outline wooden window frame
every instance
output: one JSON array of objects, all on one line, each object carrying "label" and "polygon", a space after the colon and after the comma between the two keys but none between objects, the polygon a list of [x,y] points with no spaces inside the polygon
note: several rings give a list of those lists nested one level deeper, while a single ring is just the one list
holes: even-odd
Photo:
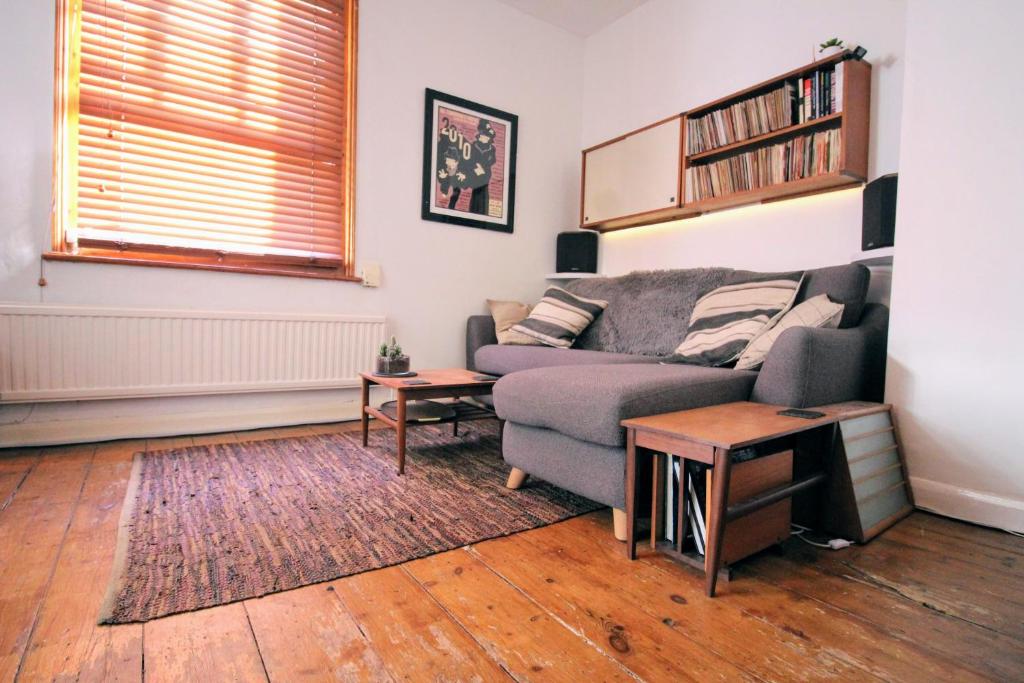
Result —
[{"label": "wooden window frame", "polygon": [[343,253],[339,254],[340,262],[280,256],[265,257],[210,250],[122,243],[115,246],[83,240],[71,246],[66,239],[66,222],[76,221],[76,190],[72,181],[77,166],[78,132],[78,85],[80,58],[78,38],[81,32],[81,0],[56,0],[55,78],[53,200],[51,215],[51,249],[43,254],[45,260],[85,262],[207,270],[362,282],[355,274],[354,258],[357,46],[358,42],[358,0],[345,0],[345,61],[343,89],[345,96],[345,129],[342,136],[344,159],[342,171],[342,235]]}]

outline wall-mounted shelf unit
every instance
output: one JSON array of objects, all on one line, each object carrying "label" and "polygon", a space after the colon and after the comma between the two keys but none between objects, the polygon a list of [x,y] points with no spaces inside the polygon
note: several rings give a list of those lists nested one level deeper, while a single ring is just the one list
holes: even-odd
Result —
[{"label": "wall-mounted shelf unit", "polygon": [[[581,203],[581,227],[601,232],[679,219],[746,204],[769,202],[851,187],[863,183],[867,175],[871,64],[846,58],[846,53],[820,60],[583,151]],[[816,102],[816,110],[804,102]]]}]

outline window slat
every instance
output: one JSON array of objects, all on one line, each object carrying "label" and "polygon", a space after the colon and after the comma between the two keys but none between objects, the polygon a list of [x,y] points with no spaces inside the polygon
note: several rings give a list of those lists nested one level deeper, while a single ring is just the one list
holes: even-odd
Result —
[{"label": "window slat", "polygon": [[[194,51],[211,58],[216,65],[214,72],[222,71],[232,62],[238,67],[261,69],[272,76],[283,73],[328,89],[333,88],[341,94],[336,72],[343,65],[339,62],[330,63],[325,59],[321,59],[318,66],[312,56],[297,55],[290,51],[272,52],[264,47],[241,39],[198,34],[174,28],[152,17],[132,15],[117,19],[86,11],[83,15],[83,26],[89,28],[90,34],[99,37],[99,44],[118,49],[123,40],[152,45],[157,54],[168,49],[174,49],[187,53]],[[328,70],[333,66],[335,71]]]},{"label": "window slat", "polygon": [[127,63],[144,64],[148,68],[156,61],[165,71],[190,73],[214,81],[231,83],[236,80],[235,74],[241,72],[246,83],[276,92],[289,93],[300,99],[308,98],[310,89],[315,87],[318,93],[332,93],[337,99],[342,99],[342,93],[332,81],[317,83],[310,74],[301,71],[293,72],[255,60],[247,60],[231,55],[216,56],[184,46],[164,43],[157,52],[152,46],[154,42],[139,36],[127,35],[117,44],[107,45],[95,28],[87,22],[83,25],[83,39],[91,42],[93,47],[90,53],[97,59],[124,58]]},{"label": "window slat", "polygon": [[257,112],[285,123],[340,132],[344,129],[339,107],[326,98],[308,98],[304,103],[242,91],[243,86],[221,86],[198,77],[175,79],[164,74],[148,75],[150,69],[134,66],[126,73],[107,66],[104,62],[84,57],[82,75],[88,82],[87,92],[91,98],[110,97],[117,100],[123,92],[158,100],[165,97],[171,106],[177,103],[201,107],[207,101],[216,112]]}]

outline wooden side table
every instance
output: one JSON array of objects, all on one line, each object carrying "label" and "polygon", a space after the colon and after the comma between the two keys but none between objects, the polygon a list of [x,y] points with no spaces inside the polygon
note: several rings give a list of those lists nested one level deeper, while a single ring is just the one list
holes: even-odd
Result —
[{"label": "wooden side table", "polygon": [[[634,560],[636,556],[638,491],[636,477],[638,456],[647,455],[661,459],[663,454],[685,460],[692,460],[713,466],[712,489],[707,505],[709,522],[703,566],[708,597],[713,597],[722,561],[723,540],[729,523],[824,482],[827,478],[824,470],[808,474],[794,482],[773,488],[734,505],[727,504],[733,456],[735,451],[821,428],[833,427],[838,421],[876,412],[889,407],[857,402],[813,409],[826,414],[822,418],[806,419],[777,415],[785,407],[749,402],[738,402],[625,420],[621,423],[627,430],[626,487],[627,524],[627,555]],[[686,561],[680,541],[685,535],[687,505],[677,507],[677,548],[667,553]],[[684,461],[681,465],[680,490],[686,492],[688,475]],[[658,494],[655,490],[652,503],[652,520],[658,517]],[[660,461],[655,468],[654,486],[660,486]]]},{"label": "wooden side table", "polygon": [[[418,371],[416,377],[381,377],[369,372],[360,373],[362,381],[361,413],[362,445],[367,447],[369,418],[373,416],[395,429],[398,455],[398,474],[404,474],[405,462],[407,419],[407,401],[443,398],[463,398],[490,394],[497,379],[477,380],[472,378],[480,373],[458,368],[425,370]],[[388,387],[396,392],[396,413],[393,417],[369,404],[369,388],[373,385]],[[478,409],[469,411],[457,408],[452,418],[431,422],[430,424],[465,421],[487,417],[495,417],[492,413]],[[409,384],[409,380],[420,380],[428,383]]]}]

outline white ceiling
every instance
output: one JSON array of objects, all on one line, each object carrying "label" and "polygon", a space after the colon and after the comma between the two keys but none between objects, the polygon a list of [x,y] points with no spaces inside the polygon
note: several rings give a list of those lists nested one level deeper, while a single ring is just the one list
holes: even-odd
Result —
[{"label": "white ceiling", "polygon": [[642,4],[648,0],[499,0],[502,2],[536,18],[555,25],[580,36],[585,37],[592,35]]}]

